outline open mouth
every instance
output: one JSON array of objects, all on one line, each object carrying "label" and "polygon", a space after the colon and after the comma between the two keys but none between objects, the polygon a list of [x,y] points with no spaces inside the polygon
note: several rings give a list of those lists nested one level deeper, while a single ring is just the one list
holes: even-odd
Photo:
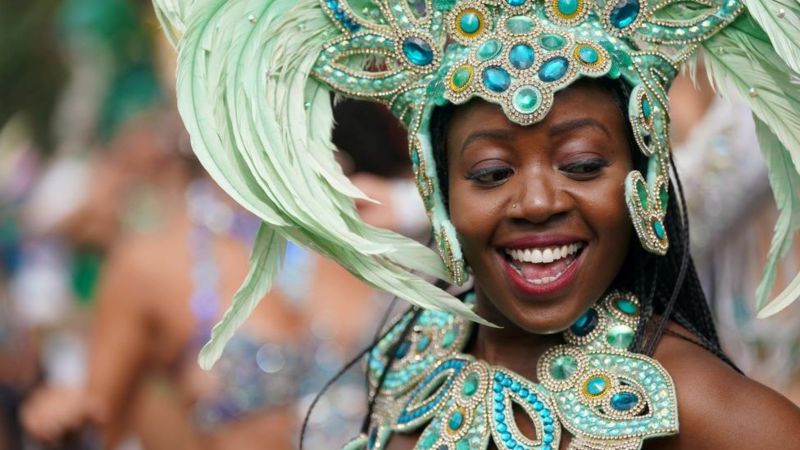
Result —
[{"label": "open mouth", "polygon": [[556,291],[567,285],[577,272],[577,263],[586,247],[585,243],[578,241],[557,246],[522,248],[508,248],[502,249],[502,253],[513,281],[520,289],[529,294],[544,294]]}]

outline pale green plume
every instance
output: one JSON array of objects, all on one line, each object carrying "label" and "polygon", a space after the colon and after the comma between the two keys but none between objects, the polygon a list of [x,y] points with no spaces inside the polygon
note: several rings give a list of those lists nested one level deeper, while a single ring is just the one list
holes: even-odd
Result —
[{"label": "pale green plume", "polygon": [[777,53],[793,71],[800,74],[800,1],[796,0],[743,0],[750,14],[759,24],[769,37]]},{"label": "pale green plume", "polygon": [[759,140],[767,161],[772,187],[780,213],[763,277],[756,293],[759,317],[765,317],[778,311],[796,299],[800,294],[800,281],[797,277],[771,304],[764,306],[775,279],[776,265],[791,244],[794,234],[800,227],[800,149],[800,90],[792,81],[793,73],[787,63],[776,51],[767,35],[752,18],[745,15],[704,43],[704,60],[711,80],[723,95],[733,95],[749,104],[759,122],[758,130]]},{"label": "pale green plume", "polygon": [[399,235],[367,225],[359,219],[352,199],[365,197],[343,174],[335,158],[330,136],[333,123],[330,90],[309,76],[323,44],[337,34],[316,0],[154,0],[168,34],[173,33],[179,53],[178,88],[179,109],[192,138],[193,149],[208,172],[225,191],[264,222],[252,254],[250,274],[201,354],[201,365],[207,369],[216,361],[228,339],[269,289],[280,264],[286,238],[331,257],[365,282],[425,308],[448,310],[482,323],[486,323],[457,299],[409,271],[444,278],[446,271],[439,257],[432,250]]}]

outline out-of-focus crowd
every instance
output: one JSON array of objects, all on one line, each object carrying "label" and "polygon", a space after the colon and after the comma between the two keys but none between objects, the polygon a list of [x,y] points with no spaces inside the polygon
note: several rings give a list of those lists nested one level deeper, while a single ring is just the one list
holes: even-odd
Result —
[{"label": "out-of-focus crowd", "polygon": [[[367,401],[361,364],[339,374],[369,344],[392,311],[392,299],[367,287],[334,264],[302,248],[290,244],[278,280],[211,372],[202,372],[195,363],[197,353],[248,271],[249,247],[259,223],[215,186],[194,157],[174,106],[174,53],[162,39],[149,2],[129,0],[35,0],[0,3],[0,450],[71,449],[294,449],[309,405],[328,380],[338,377],[308,418],[306,449],[333,449],[358,432]],[[677,163],[688,196],[693,252],[726,349],[747,374],[800,401],[800,312],[797,305],[767,323],[754,320],[753,295],[769,244],[775,214],[765,170],[747,109],[716,97],[709,85],[683,77],[672,87],[673,139]],[[334,136],[343,168],[359,187],[382,204],[366,202],[357,205],[365,221],[428,241],[427,219],[412,182],[403,131],[387,111],[375,105],[350,101],[337,104]],[[781,266],[780,288],[800,267],[800,246],[796,245]]]}]

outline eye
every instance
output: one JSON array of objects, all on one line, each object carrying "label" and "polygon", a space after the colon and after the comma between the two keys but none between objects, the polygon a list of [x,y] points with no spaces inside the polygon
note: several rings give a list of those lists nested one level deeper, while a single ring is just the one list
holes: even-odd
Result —
[{"label": "eye", "polygon": [[482,186],[495,186],[501,184],[513,174],[513,170],[509,167],[499,166],[493,167],[481,168],[474,170],[467,174],[466,178]]},{"label": "eye", "polygon": [[588,178],[599,173],[604,168],[609,166],[608,160],[596,158],[598,159],[591,159],[576,161],[562,166],[558,169],[568,174],[581,178]]}]

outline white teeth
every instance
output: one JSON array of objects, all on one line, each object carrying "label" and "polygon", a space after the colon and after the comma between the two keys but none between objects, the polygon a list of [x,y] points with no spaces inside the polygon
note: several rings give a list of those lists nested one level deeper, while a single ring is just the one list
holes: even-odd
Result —
[{"label": "white teeth", "polygon": [[574,243],[558,247],[547,248],[517,249],[506,249],[505,252],[514,260],[520,262],[532,263],[536,264],[543,263],[547,264],[572,255],[579,251],[582,247],[582,243]]}]

